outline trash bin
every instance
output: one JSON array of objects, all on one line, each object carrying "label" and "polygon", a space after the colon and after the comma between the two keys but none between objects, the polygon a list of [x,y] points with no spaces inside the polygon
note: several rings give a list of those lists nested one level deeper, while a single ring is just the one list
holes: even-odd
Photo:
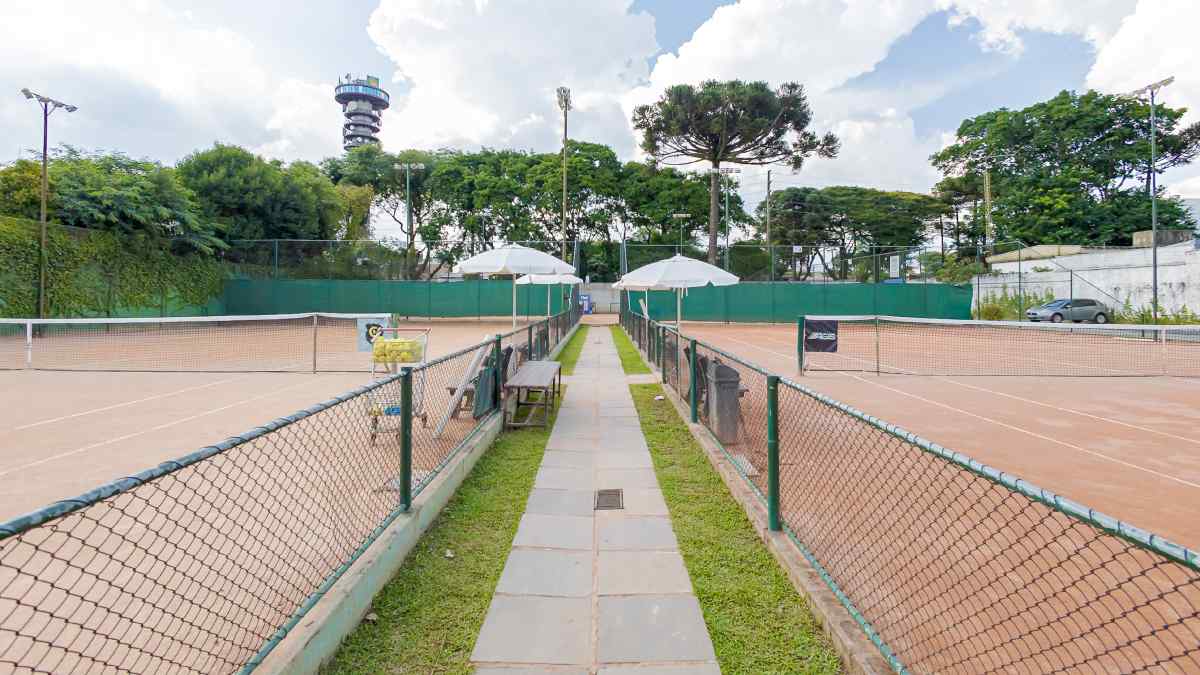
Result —
[{"label": "trash bin", "polygon": [[708,390],[707,395],[709,427],[712,432],[722,444],[731,445],[739,442],[739,425],[740,421],[739,406],[740,372],[713,359],[709,364],[707,375]]}]

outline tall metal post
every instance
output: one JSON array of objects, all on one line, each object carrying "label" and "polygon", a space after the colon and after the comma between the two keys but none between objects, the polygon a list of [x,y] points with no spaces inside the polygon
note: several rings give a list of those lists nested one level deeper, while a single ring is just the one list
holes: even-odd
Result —
[{"label": "tall metal post", "polygon": [[1150,185],[1152,214],[1152,303],[1153,321],[1157,325],[1159,314],[1158,281],[1158,271],[1157,267],[1158,257],[1158,239],[1157,235],[1158,223],[1157,219],[1156,178],[1156,126],[1155,103],[1155,89],[1150,90],[1150,110],[1151,132],[1150,145],[1151,149],[1150,172]]},{"label": "tall metal post", "polygon": [[314,313],[312,317],[312,372],[316,374],[318,365],[318,333],[319,321],[318,314]]},{"label": "tall metal post", "polygon": [[24,87],[21,92],[27,99],[35,101],[41,109],[43,116],[43,131],[41,189],[39,228],[39,272],[38,295],[38,318],[45,318],[48,304],[47,279],[48,255],[48,236],[47,232],[48,210],[48,118],[54,110],[61,108],[69,113],[78,110],[75,106],[36,93]]},{"label": "tall metal post", "polygon": [[568,225],[567,216],[567,163],[568,141],[568,113],[572,106],[569,87],[559,87],[556,92],[559,106],[562,111],[563,118],[562,131],[562,207],[561,224],[563,241],[562,248],[562,259],[566,261],[567,255]]},{"label": "tall metal post", "polygon": [[771,169],[767,170],[765,219],[766,223],[766,243],[768,256],[769,274],[769,281],[774,281],[774,265],[772,249],[771,212]]},{"label": "tall metal post", "polygon": [[779,376],[769,375],[767,379],[767,444],[768,466],[768,500],[769,530],[774,531],[781,531],[780,502],[780,475],[778,417],[778,392]]},{"label": "tall metal post", "polygon": [[48,174],[48,120],[51,110],[48,103],[42,103],[43,111],[43,132],[40,211],[39,256],[39,285],[38,304],[39,318],[46,318],[47,294],[46,290],[47,284],[48,239],[47,230]]},{"label": "tall metal post", "polygon": [[412,498],[411,492],[412,486],[412,369],[406,367],[401,370],[400,382],[401,391],[400,447],[401,451],[400,462],[401,466],[400,479],[400,499],[403,510],[407,511],[411,508]]}]

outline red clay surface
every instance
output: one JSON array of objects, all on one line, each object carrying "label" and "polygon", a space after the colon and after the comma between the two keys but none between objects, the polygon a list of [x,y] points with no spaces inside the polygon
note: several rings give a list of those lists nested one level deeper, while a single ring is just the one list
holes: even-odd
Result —
[{"label": "red clay surface", "polygon": [[795,326],[685,323],[683,332],[950,449],[959,452],[1114,517],[1197,550],[1200,544],[1200,427],[1200,379],[1165,377],[1030,377],[876,375],[872,373],[810,372],[800,378],[797,371]]},{"label": "red clay surface", "polygon": [[[62,372],[27,370],[0,370],[0,522],[63,499],[73,497],[115,479],[155,466],[368,383],[369,354],[360,354],[363,373]],[[497,333],[511,330],[510,321],[412,322],[413,327],[431,327],[430,358],[462,349]],[[119,355],[126,346],[109,341],[109,348]],[[443,384],[430,385],[430,395]]]}]

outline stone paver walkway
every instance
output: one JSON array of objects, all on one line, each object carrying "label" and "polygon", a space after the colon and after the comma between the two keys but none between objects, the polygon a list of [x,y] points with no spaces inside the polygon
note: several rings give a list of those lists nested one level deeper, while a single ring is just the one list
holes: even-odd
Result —
[{"label": "stone paver walkway", "polygon": [[[599,675],[719,674],[711,641],[681,557],[628,387],[607,326],[593,326],[567,390],[523,517],[472,656],[480,675],[563,673]],[[624,510],[594,511],[594,489],[623,489]]]}]

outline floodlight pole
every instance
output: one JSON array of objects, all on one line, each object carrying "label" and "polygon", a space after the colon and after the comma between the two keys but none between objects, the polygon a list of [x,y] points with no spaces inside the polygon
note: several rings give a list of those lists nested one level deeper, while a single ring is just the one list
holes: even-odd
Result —
[{"label": "floodlight pole", "polygon": [[[729,235],[729,191],[728,187],[722,184],[721,187],[725,194],[725,214],[724,212],[725,238],[724,267],[726,271],[729,271],[729,250],[730,246]],[[717,169],[710,169],[710,172],[726,175],[731,174],[737,174],[741,172],[740,168],[725,167]]]},{"label": "floodlight pole", "polygon": [[[562,86],[557,89],[557,100],[563,116],[562,133],[562,203],[561,224],[563,240],[562,247],[562,258],[565,262],[567,257],[568,235],[567,210],[567,157],[568,135],[568,113],[572,107],[569,87]],[[575,262],[578,270],[578,261]]]},{"label": "floodlight pole", "polygon": [[424,163],[397,163],[393,168],[405,170],[406,193],[405,191],[406,213],[406,234],[409,238],[406,254],[406,274],[411,273],[413,265],[412,257],[412,253],[415,243],[415,234],[413,230],[413,209],[411,195],[411,173],[414,169],[420,171],[425,169]]},{"label": "floodlight pole", "polygon": [[45,318],[46,314],[47,295],[46,291],[47,279],[48,237],[47,233],[48,171],[48,118],[55,109],[62,108],[68,112],[76,111],[77,107],[36,93],[24,87],[21,92],[28,99],[36,101],[43,110],[43,130],[39,232],[39,274],[38,297],[38,318]]},{"label": "floodlight pole", "polygon": [[1156,117],[1155,113],[1156,97],[1156,92],[1174,81],[1174,77],[1169,77],[1132,92],[1128,95],[1135,98],[1148,93],[1150,101],[1150,119],[1151,127],[1150,150],[1150,159],[1148,187],[1150,194],[1152,213],[1152,314],[1154,323],[1158,324],[1159,314],[1158,281],[1158,238],[1157,203],[1156,194],[1157,190],[1156,173]]},{"label": "floodlight pole", "polygon": [[[680,222],[679,229],[679,237],[680,241],[678,254],[682,256],[682,251],[684,244],[684,224]],[[691,214],[687,213],[673,213],[671,217],[673,220],[680,221],[685,221],[689,219]]]}]

